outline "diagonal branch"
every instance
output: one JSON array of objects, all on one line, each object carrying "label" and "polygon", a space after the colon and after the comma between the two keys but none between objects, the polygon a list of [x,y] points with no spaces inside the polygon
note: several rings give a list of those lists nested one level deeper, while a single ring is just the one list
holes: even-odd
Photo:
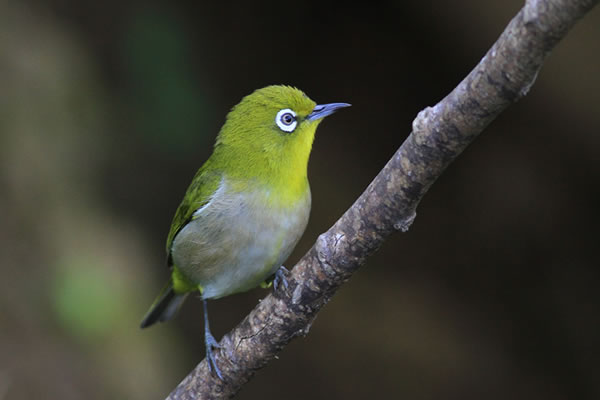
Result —
[{"label": "diagonal branch", "polygon": [[265,366],[293,338],[307,334],[311,324],[319,310],[326,304],[337,290],[394,231],[407,231],[415,217],[416,207],[429,188],[455,158],[507,107],[527,94],[547,56],[575,23],[597,4],[599,0],[527,0],[525,5],[511,21],[497,41],[479,63],[459,85],[439,103],[420,112],[413,122],[413,131],[392,158],[353,205],[329,230],[321,235],[311,249],[297,264],[288,278],[289,288],[281,288],[268,296],[233,330],[223,337],[216,359],[225,379],[221,381],[209,372],[205,359],[169,394],[169,400],[227,398],[232,397],[251,378],[255,371]]}]

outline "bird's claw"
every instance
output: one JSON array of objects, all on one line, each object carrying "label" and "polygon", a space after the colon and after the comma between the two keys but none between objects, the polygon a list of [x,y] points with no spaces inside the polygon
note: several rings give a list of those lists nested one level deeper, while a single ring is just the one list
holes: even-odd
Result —
[{"label": "bird's claw", "polygon": [[219,368],[216,363],[216,359],[213,353],[213,348],[222,348],[210,332],[205,334],[206,356],[208,362],[208,366],[210,371],[215,373],[219,378],[219,379],[224,380],[221,372]]},{"label": "bird's claw", "polygon": [[207,354],[208,366],[210,371],[215,373],[222,382],[224,379],[222,374],[219,368],[216,363],[216,360],[213,353],[212,352],[212,348],[211,350],[207,350]]},{"label": "bird's claw", "polygon": [[275,275],[273,281],[273,285],[275,291],[282,284],[286,290],[288,288],[289,284],[287,280],[286,275],[290,273],[291,272],[284,267],[285,266],[280,266],[275,273]]}]

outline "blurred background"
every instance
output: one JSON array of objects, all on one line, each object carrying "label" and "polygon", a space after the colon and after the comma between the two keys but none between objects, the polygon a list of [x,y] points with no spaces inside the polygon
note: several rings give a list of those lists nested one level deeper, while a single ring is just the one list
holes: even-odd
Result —
[{"label": "blurred background", "polygon": [[[291,267],[358,196],[404,140],[418,111],[440,100],[476,65],[524,1],[385,1],[340,5],[324,2],[219,2],[11,0],[0,2],[0,292],[0,399],[163,399],[204,356],[201,302],[192,298],[173,322],[142,331],[137,326],[167,278],[164,244],[172,216],[197,168],[208,156],[227,110],[256,88],[281,83],[297,86],[318,102],[348,101],[354,106],[327,120],[319,129],[309,167],[314,207],[306,234],[286,266]],[[600,10],[596,9],[579,23],[551,55],[529,95],[503,113],[444,174],[425,197],[410,232],[393,236],[320,313],[307,338],[294,341],[240,392],[242,399],[358,399],[369,398],[450,399],[600,399],[600,262],[598,254],[600,215]],[[212,331],[219,338],[235,326],[267,292],[260,289],[210,303]]]}]

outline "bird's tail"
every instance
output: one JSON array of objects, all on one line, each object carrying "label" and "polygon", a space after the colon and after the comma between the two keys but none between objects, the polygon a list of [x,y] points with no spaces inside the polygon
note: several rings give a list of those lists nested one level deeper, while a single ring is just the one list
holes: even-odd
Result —
[{"label": "bird's tail", "polygon": [[169,320],[174,317],[189,293],[176,294],[171,281],[170,281],[163,289],[141,322],[141,328],[145,328],[150,326],[157,322],[164,322]]}]

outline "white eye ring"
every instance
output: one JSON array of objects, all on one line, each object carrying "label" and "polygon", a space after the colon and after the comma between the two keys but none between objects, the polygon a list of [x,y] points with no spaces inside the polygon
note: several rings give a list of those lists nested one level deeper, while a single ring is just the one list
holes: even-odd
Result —
[{"label": "white eye ring", "polygon": [[282,131],[290,133],[294,131],[297,125],[296,113],[292,110],[287,108],[279,111],[276,116],[275,121],[277,125]]}]

